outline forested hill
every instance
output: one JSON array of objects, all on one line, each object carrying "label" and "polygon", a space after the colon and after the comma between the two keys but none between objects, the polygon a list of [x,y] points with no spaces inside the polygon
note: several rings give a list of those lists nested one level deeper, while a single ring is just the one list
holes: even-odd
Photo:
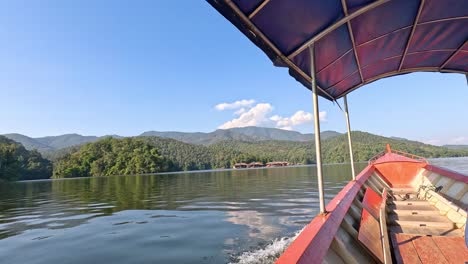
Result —
[{"label": "forested hill", "polygon": [[96,176],[125,175],[151,173],[173,170],[172,162],[168,158],[161,156],[158,152],[157,148],[140,139],[132,138],[117,139],[109,137],[93,143],[89,143],[82,146],[77,150],[71,153],[68,153],[54,163],[53,178],[62,178]]},{"label": "forested hill", "polygon": [[[314,140],[314,134],[304,134],[297,132],[274,128],[258,127],[250,126],[252,127],[246,127],[226,129],[219,129],[215,131],[207,133],[195,132],[196,133],[180,132],[167,132],[149,131],[140,135],[143,136],[154,136],[164,138],[169,138],[192,144],[211,145],[223,141],[234,140],[248,142],[254,142],[274,140],[305,142]],[[322,139],[326,139],[341,135],[342,134],[334,131],[323,131],[321,134]]]},{"label": "forested hill", "polygon": [[[284,160],[296,164],[306,164],[315,163],[315,143],[305,142],[271,141],[264,141],[255,143],[236,141],[222,141],[209,147],[216,152],[220,150],[232,150],[257,160],[265,162],[275,160]],[[442,147],[433,146],[414,141],[388,138],[364,132],[356,131],[352,133],[354,157],[356,161],[367,161],[375,155],[385,150],[386,143],[391,144],[392,148],[413,154],[429,158],[468,156],[468,150],[453,150]],[[327,139],[322,141],[322,149],[323,159],[325,163],[337,163],[348,162],[349,158],[348,150],[347,135],[340,135],[340,136]]]},{"label": "forested hill", "polygon": [[52,163],[48,160],[44,159],[39,152],[35,150],[29,151],[24,148],[21,144],[0,135],[0,180],[7,180],[11,181],[18,180],[29,180],[50,178],[52,171]]},{"label": "forested hill", "polygon": [[[454,150],[442,147],[426,144],[420,142],[408,140],[404,140],[379,136],[364,132],[357,131],[352,133],[354,156],[357,161],[367,161],[376,154],[384,150],[387,143],[394,149],[428,158],[449,157],[453,157],[468,156],[468,150]],[[326,156],[332,161],[342,162],[348,160],[346,152],[348,148],[346,139],[346,135],[342,135],[342,136],[330,139],[324,142],[323,147],[325,157]]]},{"label": "forested hill", "polygon": [[[169,138],[191,144],[210,145],[221,141],[230,140],[236,140],[252,142],[272,140],[295,141],[313,141],[315,135],[311,134],[303,134],[295,131],[291,131],[274,128],[256,127],[242,127],[223,130],[219,129],[215,131],[207,133],[197,132],[166,132],[150,131],[142,133],[140,136],[155,136],[165,138]],[[57,150],[96,141],[107,137],[122,138],[121,136],[115,135],[99,137],[95,136],[84,136],[77,134],[68,134],[57,136],[53,136],[34,138],[19,134],[6,134],[4,136],[22,144],[26,149],[30,150],[35,149],[44,154],[45,153],[49,154]],[[331,138],[342,134],[334,131],[323,131],[321,134],[322,139]]]},{"label": "forested hill", "polygon": [[[35,149],[42,153],[52,152],[61,149],[69,147],[83,144],[96,141],[100,139],[106,138],[107,136],[102,137],[92,136],[84,136],[77,134],[68,134],[57,136],[50,136],[44,137],[34,138],[19,134],[5,134],[4,136],[17,142],[22,144],[27,150],[31,150]],[[113,137],[120,138],[119,136],[111,136]]]},{"label": "forested hill", "polygon": [[[87,144],[78,149],[70,149],[70,153],[66,154],[57,160],[54,165],[54,177],[60,178],[65,177],[126,174],[163,172],[168,171],[231,168],[234,163],[258,161],[262,162],[277,161],[287,161],[293,164],[315,164],[315,157],[314,144],[310,142],[278,141],[268,141],[250,142],[235,140],[224,140],[208,146],[183,143],[177,140],[155,137],[136,137],[138,138],[114,139],[110,138]],[[468,150],[451,150],[446,148],[428,145],[413,141],[387,138],[363,132],[352,132],[355,161],[367,161],[376,154],[384,150],[387,143],[391,144],[392,148],[429,158],[444,157],[468,156]],[[335,163],[348,162],[348,151],[346,134],[323,140],[322,150],[324,163]]]},{"label": "forested hill", "polygon": [[[248,141],[231,139],[218,141],[208,145],[185,143],[174,139],[149,136],[141,136],[130,138],[113,138],[109,137],[81,145],[66,148],[51,152],[46,156],[53,161],[53,174],[55,178],[70,177],[119,175],[176,171],[230,168],[237,162],[248,162],[259,161],[264,163],[272,161],[285,161],[295,164],[315,164],[315,151],[314,143],[309,141],[271,140]],[[4,137],[0,137],[0,178],[10,180],[48,178],[52,175],[51,170],[51,162],[45,159],[36,151],[27,151],[23,146]],[[429,158],[444,157],[468,156],[468,150],[460,149],[451,149],[429,145],[414,141],[382,137],[363,132],[352,132],[355,161],[367,161],[376,154],[384,150],[387,142],[395,149]],[[348,162],[348,155],[347,136],[343,134],[322,140],[322,149],[324,163],[335,163]]]}]

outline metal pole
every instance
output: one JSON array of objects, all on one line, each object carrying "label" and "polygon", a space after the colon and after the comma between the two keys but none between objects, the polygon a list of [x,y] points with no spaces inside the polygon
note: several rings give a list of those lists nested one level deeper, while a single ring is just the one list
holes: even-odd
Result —
[{"label": "metal pole", "polygon": [[311,44],[309,47],[311,62],[311,73],[312,81],[311,79],[313,105],[314,121],[315,146],[316,148],[316,156],[317,176],[319,193],[320,213],[325,213],[325,207],[324,194],[323,181],[322,168],[321,151],[320,130],[319,109],[317,91],[317,87],[315,75],[315,67],[314,48],[314,44]]},{"label": "metal pole", "polygon": [[351,132],[349,116],[348,105],[347,101],[347,97],[346,95],[343,97],[344,101],[344,105],[345,111],[344,111],[346,119],[347,126],[348,142],[349,149],[350,159],[352,174],[352,179],[354,180],[356,179],[354,163],[353,152],[352,145]]}]

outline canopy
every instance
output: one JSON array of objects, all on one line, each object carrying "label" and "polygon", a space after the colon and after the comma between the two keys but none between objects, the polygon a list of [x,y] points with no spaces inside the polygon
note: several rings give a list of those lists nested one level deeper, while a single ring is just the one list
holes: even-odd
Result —
[{"label": "canopy", "polygon": [[316,79],[319,95],[330,100],[335,100],[368,83],[385,77],[419,71],[468,73],[468,0],[278,0],[206,0],[252,41],[267,54],[276,66],[288,67],[291,76],[311,90],[311,63],[309,46],[313,43],[314,51]]}]

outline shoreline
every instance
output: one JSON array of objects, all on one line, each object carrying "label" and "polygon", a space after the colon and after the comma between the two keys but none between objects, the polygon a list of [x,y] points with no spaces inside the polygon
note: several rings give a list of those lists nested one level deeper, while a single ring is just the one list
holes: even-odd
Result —
[{"label": "shoreline", "polygon": [[[274,169],[278,169],[304,167],[312,167],[317,166],[314,164],[309,164],[305,165],[294,165],[279,167],[270,167],[248,168],[235,169],[233,168],[218,169],[200,170],[183,171],[167,172],[149,173],[139,174],[119,175],[103,176],[99,176],[77,177],[70,178],[48,179],[29,180],[8,182],[9,181],[0,181],[0,183],[19,183],[42,182],[50,181],[71,180],[79,179],[96,178],[118,177],[127,176],[144,176],[163,175],[167,175],[187,173],[191,174],[196,173],[218,172],[233,171],[246,171],[251,170]],[[453,159],[468,158],[468,155],[463,157],[451,157],[429,158],[427,159],[428,161],[440,159]],[[344,162],[342,163],[331,163],[323,164],[323,166],[343,165],[350,164],[349,162]],[[366,163],[369,161],[360,161],[355,163],[357,164],[362,163]]]}]

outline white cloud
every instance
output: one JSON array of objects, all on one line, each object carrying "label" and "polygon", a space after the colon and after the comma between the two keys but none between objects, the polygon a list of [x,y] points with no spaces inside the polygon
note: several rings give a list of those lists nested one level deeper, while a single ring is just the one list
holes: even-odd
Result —
[{"label": "white cloud", "polygon": [[440,140],[436,139],[429,139],[431,140],[427,140],[423,141],[424,143],[432,145],[438,146],[442,145]]},{"label": "white cloud", "polygon": [[[225,110],[233,110],[238,109],[233,113],[238,117],[219,126],[220,129],[227,129],[237,127],[255,126],[274,127],[286,130],[294,130],[294,127],[304,124],[311,123],[313,120],[313,114],[302,110],[298,111],[293,115],[289,117],[284,117],[277,115],[269,116],[273,110],[273,106],[268,103],[259,103],[255,105],[255,100],[241,100],[231,103],[222,103],[215,106],[216,109],[220,111]],[[323,111],[319,113],[320,121],[327,121],[327,113]]]},{"label": "white cloud", "polygon": [[255,102],[256,101],[251,99],[249,100],[245,100],[246,99],[242,100],[236,101],[232,103],[222,103],[215,106],[215,109],[219,111],[227,110],[231,110],[236,109],[243,107],[251,107]]},{"label": "white cloud", "polygon": [[227,129],[236,127],[257,126],[269,126],[271,122],[267,115],[272,112],[273,108],[272,104],[264,103],[259,103],[253,107],[243,113],[237,118],[227,122],[217,128],[223,129]]},{"label": "white cloud", "polygon": [[247,109],[245,108],[241,108],[235,112],[233,113],[236,115],[241,115],[246,112],[247,112]]},{"label": "white cloud", "polygon": [[[292,130],[293,127],[296,126],[312,122],[313,120],[313,114],[311,113],[300,110],[290,117],[282,117],[278,115],[275,115],[269,118],[276,124],[276,127],[287,130]],[[326,121],[327,113],[324,111],[320,112],[319,113],[319,117],[320,121]]]},{"label": "white cloud", "polygon": [[447,145],[468,145],[468,137],[464,136],[458,136],[460,137],[448,138],[440,139],[436,139],[422,140],[424,143],[438,146]]},{"label": "white cloud", "polygon": [[459,137],[453,138],[449,140],[449,144],[455,144],[453,145],[462,144],[468,144],[468,137],[461,136]]}]

